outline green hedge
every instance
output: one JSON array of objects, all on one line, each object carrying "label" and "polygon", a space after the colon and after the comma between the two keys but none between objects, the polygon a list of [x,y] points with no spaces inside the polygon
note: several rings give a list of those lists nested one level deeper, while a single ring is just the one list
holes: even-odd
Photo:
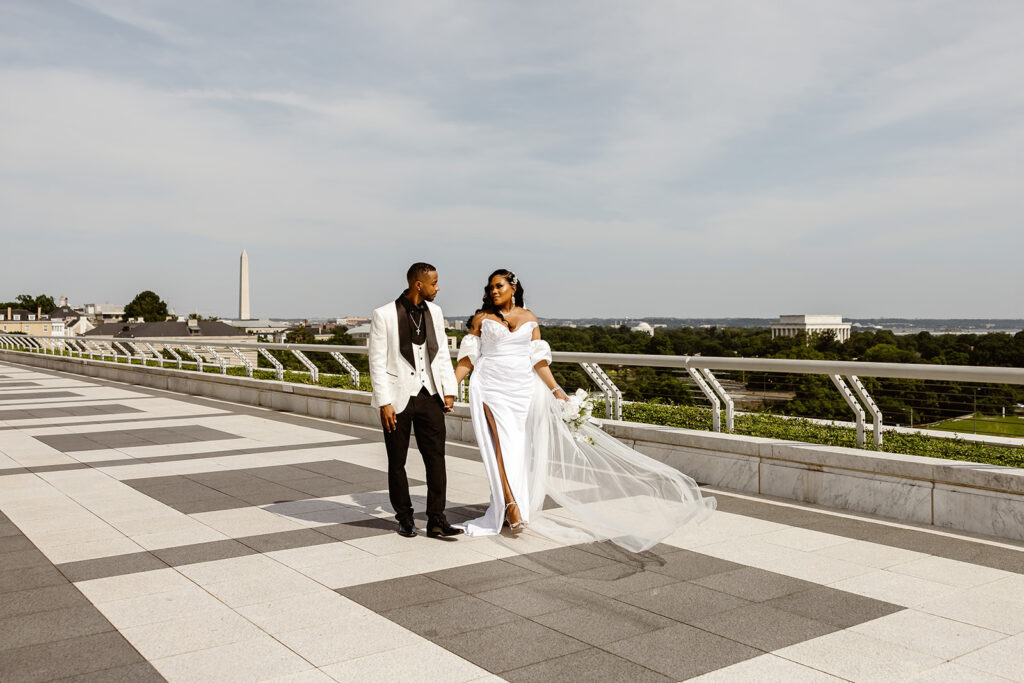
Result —
[{"label": "green hedge", "polygon": [[[1024,448],[1001,447],[979,444],[958,439],[945,439],[885,430],[882,449],[875,449],[870,431],[867,435],[869,449],[887,452],[1019,467],[1024,467]],[[790,418],[764,414],[735,415],[733,433],[744,435],[852,448],[856,447],[856,432],[854,428],[819,424],[806,419]],[[712,428],[711,410],[705,408],[649,403],[629,403],[623,405],[623,419],[627,421],[708,431]],[[604,414],[604,404],[598,401],[595,405],[594,415]]]}]

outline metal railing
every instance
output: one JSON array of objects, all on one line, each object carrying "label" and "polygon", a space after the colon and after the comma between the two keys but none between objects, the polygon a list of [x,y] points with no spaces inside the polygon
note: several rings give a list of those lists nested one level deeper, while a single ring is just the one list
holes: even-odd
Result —
[{"label": "metal railing", "polygon": [[[726,430],[733,431],[737,392],[730,393],[719,376],[740,373],[769,373],[788,376],[812,375],[829,378],[853,416],[858,447],[866,444],[867,420],[871,420],[871,436],[876,447],[883,445],[883,412],[861,378],[912,380],[943,383],[1024,386],[1024,368],[811,360],[562,352],[553,352],[553,363],[579,364],[604,397],[606,418],[622,419],[623,393],[606,368],[619,367],[664,368],[684,372],[711,409],[713,431],[721,431],[721,413],[724,406]],[[273,367],[263,369],[273,373],[277,380],[285,380],[286,367],[271,351],[293,356],[304,369],[299,371],[315,383],[327,373],[305,354],[325,354],[337,362],[353,387],[360,387],[360,372],[343,354],[366,356],[369,350],[364,346],[350,346],[194,339],[88,337],[54,337],[0,334],[0,348],[47,354],[66,355],[99,362],[137,362],[162,368],[169,364],[177,369],[216,367],[224,375],[231,366],[242,368],[249,378],[259,369],[255,360],[262,356]],[[458,352],[449,350],[453,359]]]}]

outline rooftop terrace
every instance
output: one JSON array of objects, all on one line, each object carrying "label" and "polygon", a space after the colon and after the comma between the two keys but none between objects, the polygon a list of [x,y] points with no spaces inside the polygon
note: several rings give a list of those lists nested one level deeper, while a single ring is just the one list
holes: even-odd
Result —
[{"label": "rooftop terrace", "polygon": [[[563,548],[529,531],[517,537],[441,540],[397,537],[387,501],[385,452],[378,429],[0,362],[0,680],[259,680],[572,680],[1024,681],[1024,545],[711,488],[721,509],[702,526],[682,529],[648,554],[629,554],[608,543]],[[452,442],[448,459],[450,520],[478,515],[488,498],[487,481],[474,447]],[[422,465],[410,454],[414,500],[423,507]]]}]

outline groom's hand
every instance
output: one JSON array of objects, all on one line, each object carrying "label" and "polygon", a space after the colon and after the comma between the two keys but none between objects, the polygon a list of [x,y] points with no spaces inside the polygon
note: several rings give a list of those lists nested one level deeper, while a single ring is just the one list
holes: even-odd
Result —
[{"label": "groom's hand", "polygon": [[454,406],[455,398],[453,395],[446,395],[444,398],[445,412],[451,412]]},{"label": "groom's hand", "polygon": [[397,428],[397,417],[394,409],[392,405],[388,404],[380,408],[380,417],[382,426],[385,432],[389,433],[393,431]]}]

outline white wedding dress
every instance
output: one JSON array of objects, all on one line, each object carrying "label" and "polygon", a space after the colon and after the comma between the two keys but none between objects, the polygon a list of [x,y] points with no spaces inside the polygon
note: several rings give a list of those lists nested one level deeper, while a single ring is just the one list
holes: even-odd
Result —
[{"label": "white wedding dress", "polygon": [[[484,516],[459,525],[471,536],[500,534],[506,505],[493,440],[484,408],[486,404],[494,420],[510,489],[529,528],[557,541],[571,543],[610,540],[633,552],[646,551],[686,523],[703,519],[715,509],[715,499],[703,497],[695,481],[678,470],[640,454],[588,422],[575,434],[561,418],[561,404],[542,382],[533,367],[540,361],[552,362],[548,343],[530,339],[537,322],[529,321],[512,331],[494,319],[483,319],[479,336],[467,335],[460,346],[459,360],[468,357],[473,365],[469,388],[470,408],[475,434],[490,486],[490,505]],[[545,498],[550,498],[556,507],[544,512]]]}]

